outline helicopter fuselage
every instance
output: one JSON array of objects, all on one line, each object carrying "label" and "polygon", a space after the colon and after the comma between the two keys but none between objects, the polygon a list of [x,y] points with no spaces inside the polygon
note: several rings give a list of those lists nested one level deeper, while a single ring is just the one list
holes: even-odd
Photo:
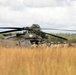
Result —
[{"label": "helicopter fuselage", "polygon": [[36,42],[37,45],[37,43],[42,41],[42,37],[34,33],[26,33],[24,34],[17,34],[16,37],[21,39],[22,38],[28,40],[30,40],[31,44],[33,42]]}]

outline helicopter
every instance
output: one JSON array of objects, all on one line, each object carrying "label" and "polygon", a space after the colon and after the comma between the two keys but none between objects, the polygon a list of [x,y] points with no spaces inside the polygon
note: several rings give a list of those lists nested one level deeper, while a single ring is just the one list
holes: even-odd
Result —
[{"label": "helicopter", "polygon": [[[45,35],[50,35],[50,36],[56,37],[56,38],[59,38],[64,40],[67,41],[69,39],[49,33],[46,32],[43,32],[42,30],[57,30],[57,29],[52,29],[52,28],[42,28],[38,24],[33,24],[31,27],[0,27],[0,29],[11,29],[12,30],[2,31],[2,32],[0,32],[0,34],[3,34],[4,36],[6,36],[5,38],[1,40],[1,43],[3,42],[6,45],[9,43],[9,45],[11,45],[11,43],[14,43],[14,46],[17,46],[18,45],[18,46],[26,46],[26,47],[29,46],[34,43],[38,45],[38,42],[43,43],[44,42],[44,43],[48,43],[47,39],[44,38]],[[16,33],[16,31],[23,31],[22,33]],[[15,32],[13,35],[11,32]],[[8,40],[10,40],[8,41]],[[9,42],[10,41],[10,43]],[[11,34],[10,33],[11,33]],[[13,44],[12,45],[13,45]]]}]

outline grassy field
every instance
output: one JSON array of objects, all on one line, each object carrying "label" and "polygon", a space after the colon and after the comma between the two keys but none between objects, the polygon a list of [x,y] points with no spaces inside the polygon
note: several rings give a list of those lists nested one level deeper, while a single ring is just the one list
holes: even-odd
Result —
[{"label": "grassy field", "polygon": [[0,51],[0,75],[76,75],[76,48],[56,48],[58,49],[54,48],[32,48],[34,49],[28,48],[2,48],[1,46]]}]

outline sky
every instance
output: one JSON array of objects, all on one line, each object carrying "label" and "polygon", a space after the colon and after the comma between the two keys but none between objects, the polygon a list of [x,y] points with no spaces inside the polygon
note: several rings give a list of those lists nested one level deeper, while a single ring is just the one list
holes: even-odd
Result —
[{"label": "sky", "polygon": [[14,27],[22,27],[31,26],[33,24],[39,24],[40,26],[41,27],[46,28],[50,28],[65,29],[76,29],[76,0],[0,0],[0,27],[7,26],[8,28],[8,26],[12,27],[16,26]]}]

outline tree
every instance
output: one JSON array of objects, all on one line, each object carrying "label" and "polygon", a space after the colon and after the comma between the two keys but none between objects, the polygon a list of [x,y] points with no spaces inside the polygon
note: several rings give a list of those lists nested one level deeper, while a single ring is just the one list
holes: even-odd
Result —
[{"label": "tree", "polygon": [[30,27],[32,28],[36,31],[40,31],[41,30],[39,25],[38,24],[34,24]]}]

